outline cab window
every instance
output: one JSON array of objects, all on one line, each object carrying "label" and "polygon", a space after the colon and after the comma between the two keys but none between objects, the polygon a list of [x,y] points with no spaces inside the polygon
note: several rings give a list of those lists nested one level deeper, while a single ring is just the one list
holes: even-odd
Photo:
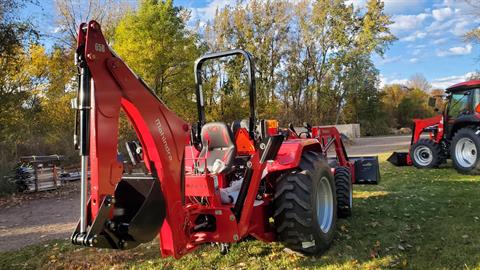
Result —
[{"label": "cab window", "polygon": [[472,90],[473,96],[473,108],[475,109],[480,103],[480,88]]},{"label": "cab window", "polygon": [[448,116],[454,118],[455,118],[469,110],[469,94],[468,96],[469,91],[462,91],[464,92],[460,92],[452,94],[448,112]]}]

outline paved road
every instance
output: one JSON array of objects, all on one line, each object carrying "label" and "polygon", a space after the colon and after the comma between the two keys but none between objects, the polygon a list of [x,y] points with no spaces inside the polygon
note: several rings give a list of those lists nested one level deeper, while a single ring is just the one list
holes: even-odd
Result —
[{"label": "paved road", "polygon": [[375,155],[380,153],[397,151],[400,150],[408,150],[409,144],[410,146],[411,135],[404,135],[402,136],[394,136],[374,137],[370,137],[360,138],[355,140],[353,145],[346,145],[347,153],[352,156],[357,155]]},{"label": "paved road", "polygon": [[[39,196],[27,197],[18,196],[13,202],[11,201],[5,204],[0,204],[0,251],[11,250],[17,249],[25,246],[41,242],[48,239],[56,239],[67,238],[73,230],[79,215],[79,195],[78,182],[63,188],[61,191]],[[389,136],[385,137],[370,137],[357,139],[354,144],[347,146],[347,151],[350,156],[359,155],[374,155],[380,153],[393,151],[407,149],[410,141],[410,136]]]}]

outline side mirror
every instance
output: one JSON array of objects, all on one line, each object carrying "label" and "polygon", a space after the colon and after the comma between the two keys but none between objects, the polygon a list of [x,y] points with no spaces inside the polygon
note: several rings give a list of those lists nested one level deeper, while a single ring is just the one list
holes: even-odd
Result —
[{"label": "side mirror", "polygon": [[435,108],[436,106],[436,98],[432,97],[429,97],[428,102],[428,106],[431,107]]}]

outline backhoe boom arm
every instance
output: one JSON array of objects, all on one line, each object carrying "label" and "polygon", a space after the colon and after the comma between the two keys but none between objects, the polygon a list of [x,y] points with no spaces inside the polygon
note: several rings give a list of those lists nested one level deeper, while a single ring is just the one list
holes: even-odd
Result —
[{"label": "backhoe boom arm", "polygon": [[[79,29],[77,51],[77,64],[82,72],[79,90],[79,118],[80,132],[79,137],[80,155],[85,159],[82,192],[82,211],[80,225],[72,236],[73,243],[91,246],[107,245],[114,248],[129,248],[152,239],[143,239],[150,235],[136,232],[136,223],[150,224],[151,230],[157,230],[161,227],[160,238],[164,256],[173,255],[177,257],[185,251],[188,241],[182,226],[186,217],[183,207],[183,160],[184,150],[190,133],[190,126],[170,110],[155,95],[108,46],[97,22],[91,21],[87,24],[82,24]],[[136,132],[143,149],[143,158],[150,175],[140,179],[122,178],[123,166],[117,160],[119,120],[120,108],[124,111]],[[90,201],[86,201],[87,166],[90,168]],[[138,213],[132,212],[132,206],[136,201]],[[154,198],[148,198],[149,194],[161,194]],[[144,217],[140,217],[141,211],[148,212]],[[162,226],[163,216],[165,220]]]}]

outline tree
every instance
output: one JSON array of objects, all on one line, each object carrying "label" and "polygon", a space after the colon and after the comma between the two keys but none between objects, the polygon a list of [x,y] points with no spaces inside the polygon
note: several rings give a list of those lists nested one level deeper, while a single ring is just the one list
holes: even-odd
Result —
[{"label": "tree", "polygon": [[15,16],[20,8],[21,9],[28,0],[2,0],[0,3],[0,57],[4,58],[14,57],[16,50],[27,42],[33,40],[38,36],[38,32],[34,30],[32,25],[28,21],[20,20]]},{"label": "tree", "polygon": [[413,123],[413,119],[418,118],[426,118],[434,115],[433,109],[429,108],[427,102],[428,98],[428,94],[421,90],[416,88],[409,91],[405,97],[400,103],[398,107],[397,115],[398,123],[399,127],[410,127]]},{"label": "tree", "polygon": [[[250,1],[245,4],[238,2],[234,5],[218,10],[213,21],[208,23],[205,32],[207,43],[211,50],[227,48],[246,48],[256,57],[259,112],[260,116],[280,118],[283,122],[293,122],[298,124],[304,121],[328,124],[338,122],[341,116],[345,101],[350,92],[356,92],[354,81],[361,80],[364,75],[360,72],[368,69],[359,68],[372,53],[381,54],[395,38],[388,29],[388,25],[392,23],[389,17],[383,13],[383,2],[375,0],[368,1],[366,12],[356,11],[352,5],[348,5],[342,0],[331,0],[311,1]],[[236,76],[227,70],[227,78],[232,79]]]},{"label": "tree", "polygon": [[413,75],[412,75],[407,83],[407,86],[411,88],[418,89],[419,89],[425,92],[428,92],[432,87],[430,83],[428,81],[422,74],[418,73]]},{"label": "tree", "polygon": [[362,135],[374,135],[387,134],[390,125],[388,115],[386,112],[386,108],[382,102],[383,93],[378,90],[379,79],[378,78],[378,71],[369,58],[365,57],[359,59],[355,68],[351,70],[349,84],[351,89],[346,96],[346,102],[343,111],[344,122],[349,123],[360,123]]},{"label": "tree", "polygon": [[95,19],[102,27],[102,31],[108,42],[112,41],[115,29],[119,21],[123,18],[126,13],[132,9],[127,0],[55,0],[55,4],[58,16],[57,24],[60,29],[60,32],[65,35],[59,37],[59,41],[68,48],[74,48],[76,44],[77,34],[80,23]]},{"label": "tree", "polygon": [[[471,42],[480,43],[480,29],[477,24],[477,27],[474,28],[467,32],[464,36],[465,41],[467,42]],[[480,15],[480,5],[478,1],[472,0],[465,0],[471,7],[470,12],[471,10],[472,15],[476,15],[476,16]]]},{"label": "tree", "polygon": [[133,70],[141,76],[157,95],[172,109],[186,119],[193,120],[196,109],[194,101],[194,87],[193,68],[194,60],[201,54],[196,45],[198,37],[186,29],[185,22],[181,16],[184,10],[174,6],[172,1],[145,0],[141,2],[137,11],[128,13],[119,23],[114,36],[115,42],[113,46],[117,52]]},{"label": "tree", "polygon": [[5,0],[0,2],[0,170],[9,165],[16,154],[17,150],[17,143],[26,137],[25,129],[29,126],[25,123],[26,113],[27,109],[36,108],[36,99],[31,99],[32,95],[30,84],[32,82],[28,76],[25,76],[25,68],[28,63],[28,55],[25,49],[31,44],[35,43],[38,33],[34,30],[32,25],[27,21],[17,18],[18,11],[22,8],[27,1],[19,0]]}]

